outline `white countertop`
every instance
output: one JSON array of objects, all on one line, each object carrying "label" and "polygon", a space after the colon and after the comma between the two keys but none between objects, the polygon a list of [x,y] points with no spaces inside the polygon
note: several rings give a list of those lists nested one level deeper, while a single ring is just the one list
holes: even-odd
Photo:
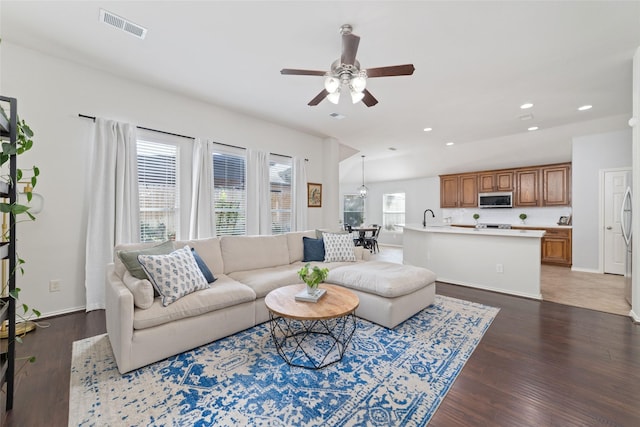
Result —
[{"label": "white countertop", "polygon": [[541,230],[521,229],[480,229],[464,227],[458,227],[454,225],[437,223],[433,223],[431,224],[427,224],[427,227],[422,226],[422,224],[406,224],[403,229],[422,232],[435,233],[465,234],[470,235],[497,236],[520,237],[540,238],[544,236],[545,231]]}]

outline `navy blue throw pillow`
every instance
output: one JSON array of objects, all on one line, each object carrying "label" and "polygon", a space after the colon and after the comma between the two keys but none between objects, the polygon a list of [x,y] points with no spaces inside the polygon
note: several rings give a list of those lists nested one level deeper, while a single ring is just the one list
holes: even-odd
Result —
[{"label": "navy blue throw pillow", "polygon": [[325,255],[325,251],[323,239],[315,239],[307,237],[303,237],[303,245],[304,249],[303,262],[320,261],[324,261]]},{"label": "navy blue throw pillow", "polygon": [[191,247],[192,253],[198,266],[208,283],[212,283],[217,280],[204,261],[196,251],[193,247],[192,249]]}]

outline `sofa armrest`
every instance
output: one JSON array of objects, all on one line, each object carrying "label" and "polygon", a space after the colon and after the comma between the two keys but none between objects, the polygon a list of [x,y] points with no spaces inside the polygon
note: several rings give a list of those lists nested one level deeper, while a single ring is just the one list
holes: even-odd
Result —
[{"label": "sofa armrest", "polygon": [[112,263],[107,265],[105,290],[106,306],[105,314],[106,316],[106,327],[109,339],[120,371],[126,371],[126,367],[130,364],[133,333],[134,307],[134,302],[133,295],[116,274],[114,264]]}]

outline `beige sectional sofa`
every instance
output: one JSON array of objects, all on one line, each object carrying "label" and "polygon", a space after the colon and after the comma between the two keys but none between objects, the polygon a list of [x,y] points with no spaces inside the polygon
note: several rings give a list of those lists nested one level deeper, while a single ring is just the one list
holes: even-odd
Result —
[{"label": "beige sectional sofa", "polygon": [[[315,230],[274,236],[233,236],[174,242],[174,248],[190,247],[195,249],[217,279],[210,287],[184,296],[166,307],[162,305],[161,298],[153,296],[150,281],[133,278],[118,256],[113,264],[108,265],[106,283],[106,326],[119,371],[124,373],[238,332],[268,320],[269,315],[264,302],[265,296],[276,287],[302,283],[296,273],[303,265],[303,237],[316,238]],[[370,253],[356,246],[356,262],[313,263],[331,269],[326,282],[350,288],[360,299],[360,305],[356,312],[358,316],[391,329],[424,308],[432,304],[435,296],[435,274],[425,268],[369,260]],[[118,245],[114,251],[126,251],[150,247],[152,243]]]}]

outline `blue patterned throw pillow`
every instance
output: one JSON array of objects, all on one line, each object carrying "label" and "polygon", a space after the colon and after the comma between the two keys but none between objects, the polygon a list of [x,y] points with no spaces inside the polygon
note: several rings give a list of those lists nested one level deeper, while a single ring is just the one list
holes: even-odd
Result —
[{"label": "blue patterned throw pillow", "polygon": [[185,246],[184,248],[176,250],[168,255],[139,255],[138,260],[149,277],[151,282],[158,292],[162,297],[162,305],[167,306],[182,297],[198,290],[209,288],[207,281],[199,268],[189,247]]},{"label": "blue patterned throw pillow", "polygon": [[339,233],[328,233],[324,232],[323,236],[325,251],[325,256],[324,261],[327,262],[341,262],[340,261],[355,262],[356,258],[354,250],[354,243],[351,234]]}]

